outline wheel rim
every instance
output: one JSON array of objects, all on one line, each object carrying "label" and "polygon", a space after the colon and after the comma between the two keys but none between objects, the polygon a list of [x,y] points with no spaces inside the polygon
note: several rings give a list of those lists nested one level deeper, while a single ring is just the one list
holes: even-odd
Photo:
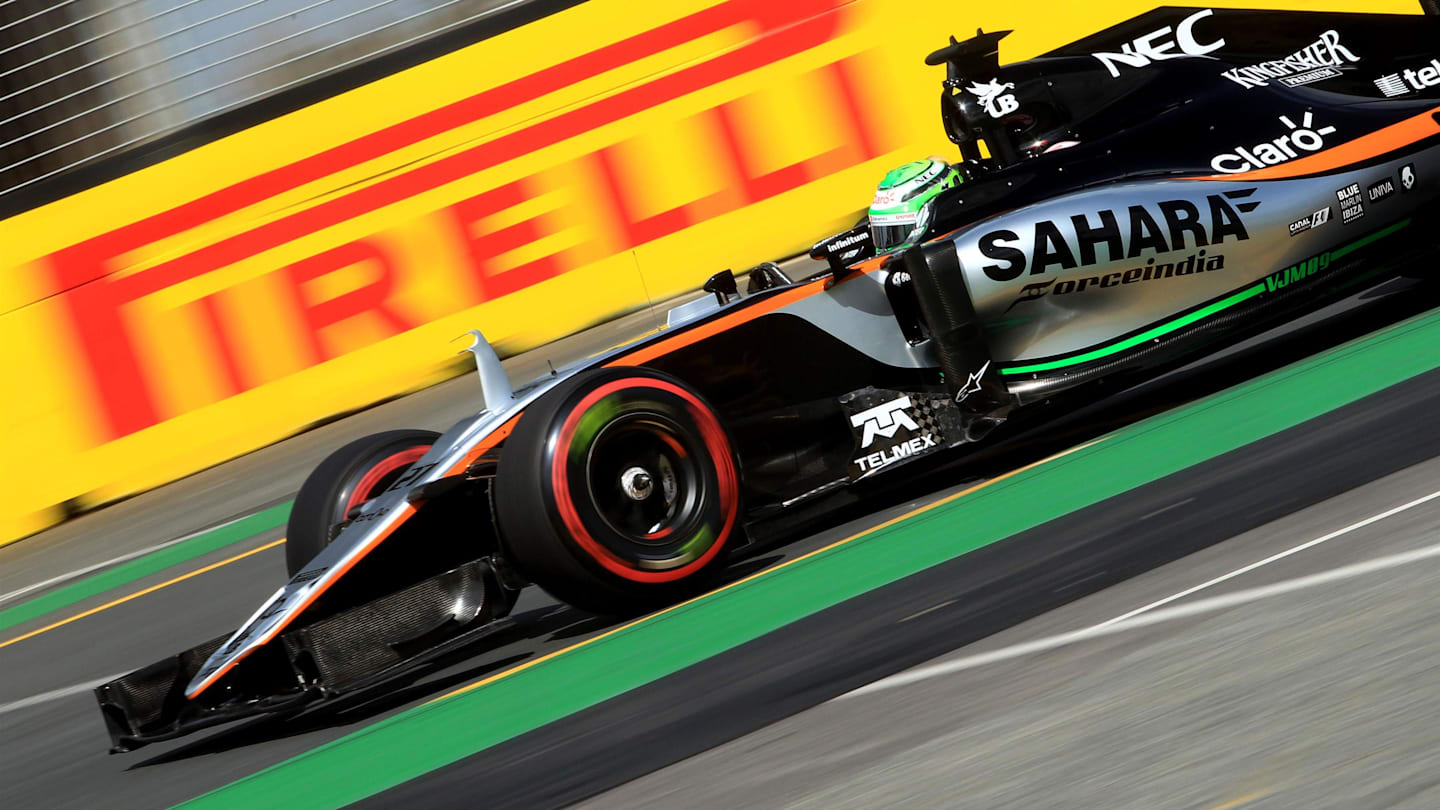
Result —
[{"label": "wheel rim", "polygon": [[389,451],[370,465],[347,494],[339,500],[337,514],[333,516],[332,523],[337,523],[346,519],[352,510],[384,492],[416,461],[429,451],[431,444],[409,446],[397,451]]},{"label": "wheel rim", "polygon": [[587,491],[596,512],[610,529],[625,539],[642,546],[662,547],[678,532],[682,534],[698,520],[700,506],[704,503],[706,482],[697,462],[697,449],[677,424],[658,413],[634,413],[608,424],[596,437],[587,454],[584,471]]},{"label": "wheel rim", "polygon": [[[585,555],[613,574],[638,582],[670,582],[692,575],[717,557],[729,539],[738,513],[738,476],[723,429],[711,410],[689,391],[663,380],[630,378],[605,383],[584,395],[574,406],[551,441],[550,488],[558,521]],[[661,463],[667,465],[676,492],[663,509],[649,504],[638,510],[617,500],[625,496],[625,474],[635,468],[648,475],[653,490],[647,498],[664,497],[666,475]],[[598,457],[591,454],[603,436],[607,447]]]}]

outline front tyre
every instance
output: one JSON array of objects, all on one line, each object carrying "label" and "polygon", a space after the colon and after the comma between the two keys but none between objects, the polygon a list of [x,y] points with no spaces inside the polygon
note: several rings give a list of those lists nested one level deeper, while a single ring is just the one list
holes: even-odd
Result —
[{"label": "front tyre", "polygon": [[719,568],[737,530],[740,491],[737,466],[728,436],[713,409],[701,397],[670,376],[643,369],[596,369],[579,374],[544,395],[526,410],[502,450],[495,485],[495,507],[503,545],[521,573],[562,601],[598,613],[623,614],[671,602],[696,592]]},{"label": "front tyre", "polygon": [[345,445],[322,461],[305,480],[297,495],[288,521],[286,551],[287,573],[292,577],[332,541],[332,528],[344,519],[351,510],[382,493],[431,447],[440,434],[423,430],[395,430],[363,437]]}]

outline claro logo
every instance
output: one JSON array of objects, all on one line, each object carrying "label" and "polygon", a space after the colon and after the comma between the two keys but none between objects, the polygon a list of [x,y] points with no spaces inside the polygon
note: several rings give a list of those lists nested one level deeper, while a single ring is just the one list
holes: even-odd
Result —
[{"label": "claro logo", "polygon": [[1256,191],[1254,187],[1205,197],[1204,207],[1190,200],[1169,200],[1150,205],[1131,205],[1124,211],[1105,209],[1092,215],[1078,214],[1070,217],[1067,230],[1052,220],[1036,221],[1028,246],[1015,230],[994,230],[978,239],[978,250],[986,257],[998,262],[981,267],[986,276],[997,282],[1012,281],[1027,272],[1038,276],[1053,267],[1066,270],[1098,264],[1097,247],[1104,245],[1110,262],[1137,258],[1147,251],[1158,254],[1223,244],[1226,240],[1245,241],[1250,237],[1240,214],[1255,210],[1259,202],[1242,202],[1233,207],[1228,199],[1245,199]]},{"label": "claro logo", "polygon": [[911,406],[910,397],[902,397],[855,414],[851,417],[852,425],[856,427],[863,426],[861,448],[869,448],[879,436],[892,439],[901,427],[918,432],[919,426],[905,410]]},{"label": "claro logo", "polygon": [[1298,126],[1288,115],[1282,115],[1277,119],[1290,131],[1272,140],[1247,147],[1235,147],[1234,151],[1216,156],[1211,161],[1212,168],[1217,172],[1230,174],[1241,173],[1287,162],[1304,154],[1320,151],[1326,147],[1326,136],[1333,135],[1337,129],[1333,126],[1316,127],[1313,113],[1305,112]]},{"label": "claro logo", "polygon": [[1201,20],[1212,15],[1214,11],[1206,9],[1189,16],[1173,29],[1169,26],[1154,31],[1123,46],[1120,53],[1097,53],[1091,54],[1106,67],[1112,77],[1120,77],[1120,66],[1143,69],[1153,62],[1179,58],[1203,56],[1226,46],[1226,42],[1222,37],[1208,43],[1202,43],[1195,37],[1194,26]]}]

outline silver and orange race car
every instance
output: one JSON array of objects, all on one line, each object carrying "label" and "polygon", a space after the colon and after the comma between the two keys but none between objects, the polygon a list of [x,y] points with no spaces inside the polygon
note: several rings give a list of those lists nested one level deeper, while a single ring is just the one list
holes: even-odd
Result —
[{"label": "silver and orange race car", "polygon": [[754,268],[741,285],[729,270],[709,277],[705,297],[672,311],[659,333],[514,389],[479,331],[473,337],[484,407],[443,434],[397,429],[340,447],[311,473],[295,500],[286,549],[291,578],[234,631],[97,688],[115,752],[248,715],[292,712],[361,694],[505,626],[520,589],[533,583],[570,605],[605,614],[633,614],[702,590],[726,561],[755,548],[767,522],[923,469],[999,440],[1019,415],[1040,418],[1156,375],[1393,276],[1434,274],[1440,173],[1440,17],[1164,8],[1026,62],[1000,65],[1001,31],[950,43],[927,60],[946,67],[941,118],[960,158],[887,177],[868,222],[815,246],[830,268],[814,278],[792,279],[773,263]]}]

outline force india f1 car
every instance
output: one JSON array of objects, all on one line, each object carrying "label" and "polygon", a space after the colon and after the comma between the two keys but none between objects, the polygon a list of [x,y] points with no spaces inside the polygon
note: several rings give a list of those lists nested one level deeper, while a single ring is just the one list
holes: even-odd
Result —
[{"label": "force india f1 car", "polygon": [[[1440,17],[1165,8],[1029,61],[1000,66],[1000,31],[949,44],[926,61],[946,68],[940,115],[962,160],[908,169],[882,187],[868,227],[816,245],[832,268],[820,277],[794,281],[772,264],[752,270],[743,295],[729,270],[708,279],[708,297],[673,311],[660,333],[514,390],[483,336],[474,341],[485,407],[445,432],[393,431],[354,441],[327,458],[302,485],[289,520],[289,580],[235,631],[103,685],[96,691],[116,752],[236,718],[337,702],[504,627],[520,587],[533,582],[564,602],[605,614],[632,612],[692,594],[769,519],[839,490],[864,491],[868,479],[905,475],[918,458],[963,451],[1015,414],[1096,398],[1098,380],[1140,380],[1304,312],[1350,288],[1394,274],[1433,274],[1440,158]],[[926,173],[945,178],[908,220],[884,209],[924,185]]]}]

